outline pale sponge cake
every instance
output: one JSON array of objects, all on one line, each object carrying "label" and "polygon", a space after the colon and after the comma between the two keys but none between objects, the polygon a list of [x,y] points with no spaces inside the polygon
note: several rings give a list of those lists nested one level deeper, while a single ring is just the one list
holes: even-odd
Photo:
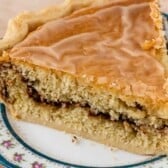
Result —
[{"label": "pale sponge cake", "polygon": [[[166,44],[164,36],[162,19],[157,1],[151,0],[116,0],[112,1],[108,0],[90,0],[82,1],[70,0],[57,7],[51,8],[35,13],[25,13],[12,20],[6,35],[0,42],[1,48],[3,54],[0,60],[0,95],[2,100],[7,106],[12,116],[25,121],[46,125],[61,130],[88,138],[107,145],[132,152],[142,154],[168,154],[168,91],[167,70],[168,56],[166,50]],[[11,32],[15,35],[10,37]]]}]

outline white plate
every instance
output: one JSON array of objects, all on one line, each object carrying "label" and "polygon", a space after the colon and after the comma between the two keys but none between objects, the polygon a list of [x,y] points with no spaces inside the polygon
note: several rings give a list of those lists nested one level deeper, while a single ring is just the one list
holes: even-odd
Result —
[{"label": "white plate", "polygon": [[18,167],[29,168],[40,168],[75,167],[118,167],[122,168],[133,167],[147,167],[162,168],[168,167],[168,158],[165,156],[143,156],[131,154],[126,152],[110,148],[100,144],[87,140],[77,137],[77,141],[72,142],[74,136],[48,128],[41,126],[23,122],[15,120],[6,114],[4,105],[0,103],[0,163],[7,167],[12,168]]}]

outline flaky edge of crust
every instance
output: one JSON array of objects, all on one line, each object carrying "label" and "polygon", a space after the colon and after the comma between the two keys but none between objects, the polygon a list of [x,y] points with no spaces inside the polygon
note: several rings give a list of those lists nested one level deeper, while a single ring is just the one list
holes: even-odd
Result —
[{"label": "flaky edge of crust", "polygon": [[[15,45],[24,39],[30,32],[34,30],[41,25],[46,23],[46,22],[50,21],[64,17],[81,8],[91,6],[96,6],[103,5],[107,4],[111,2],[111,0],[84,0],[81,1],[77,0],[65,0],[64,2],[58,5],[52,6],[49,7],[35,12],[26,11],[18,15],[14,18],[10,20],[9,19],[7,30],[4,36],[0,41],[0,53],[1,55],[3,51],[13,47]],[[145,0],[151,2],[151,7],[155,5],[160,0]],[[156,23],[156,27],[160,28],[160,23]]]},{"label": "flaky edge of crust", "polygon": [[9,19],[7,30],[4,36],[0,42],[0,55],[4,51],[12,47],[24,39],[28,34],[29,33],[34,30],[38,27],[44,24],[49,21],[50,21],[64,17],[81,8],[98,5],[106,4],[110,2],[110,0],[95,0],[97,1],[89,0],[81,0],[83,1],[75,0],[65,0],[64,2],[58,5],[53,6],[34,12],[26,11],[18,15],[14,18],[10,20]]}]

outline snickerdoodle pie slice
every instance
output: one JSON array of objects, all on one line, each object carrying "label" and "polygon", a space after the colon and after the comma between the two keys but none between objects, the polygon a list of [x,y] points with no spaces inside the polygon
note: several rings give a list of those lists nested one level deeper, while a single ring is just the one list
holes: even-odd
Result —
[{"label": "snickerdoodle pie slice", "polygon": [[163,28],[162,18],[157,0],[69,0],[58,6],[49,8],[42,11],[36,12],[27,12],[19,15],[10,21],[6,34],[0,42],[0,50],[2,54],[0,58],[0,95],[1,99],[7,106],[12,116],[25,121],[41,124],[81,136],[114,147],[136,153],[143,154],[168,154],[168,107],[168,56],[166,50],[166,45]]}]

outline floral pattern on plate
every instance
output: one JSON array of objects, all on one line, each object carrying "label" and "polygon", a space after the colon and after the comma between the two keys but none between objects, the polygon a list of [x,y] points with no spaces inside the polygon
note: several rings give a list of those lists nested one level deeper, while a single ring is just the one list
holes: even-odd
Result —
[{"label": "floral pattern on plate", "polygon": [[6,112],[2,109],[4,108],[2,104],[0,107],[0,149],[0,164],[1,164],[7,167],[7,166],[12,168],[14,167],[8,165],[11,164],[16,167],[27,168],[63,168],[68,167],[63,165],[56,163],[52,162],[44,158],[43,158],[32,152],[24,146],[17,141],[16,137],[13,136],[8,129],[3,118],[3,114]]}]

